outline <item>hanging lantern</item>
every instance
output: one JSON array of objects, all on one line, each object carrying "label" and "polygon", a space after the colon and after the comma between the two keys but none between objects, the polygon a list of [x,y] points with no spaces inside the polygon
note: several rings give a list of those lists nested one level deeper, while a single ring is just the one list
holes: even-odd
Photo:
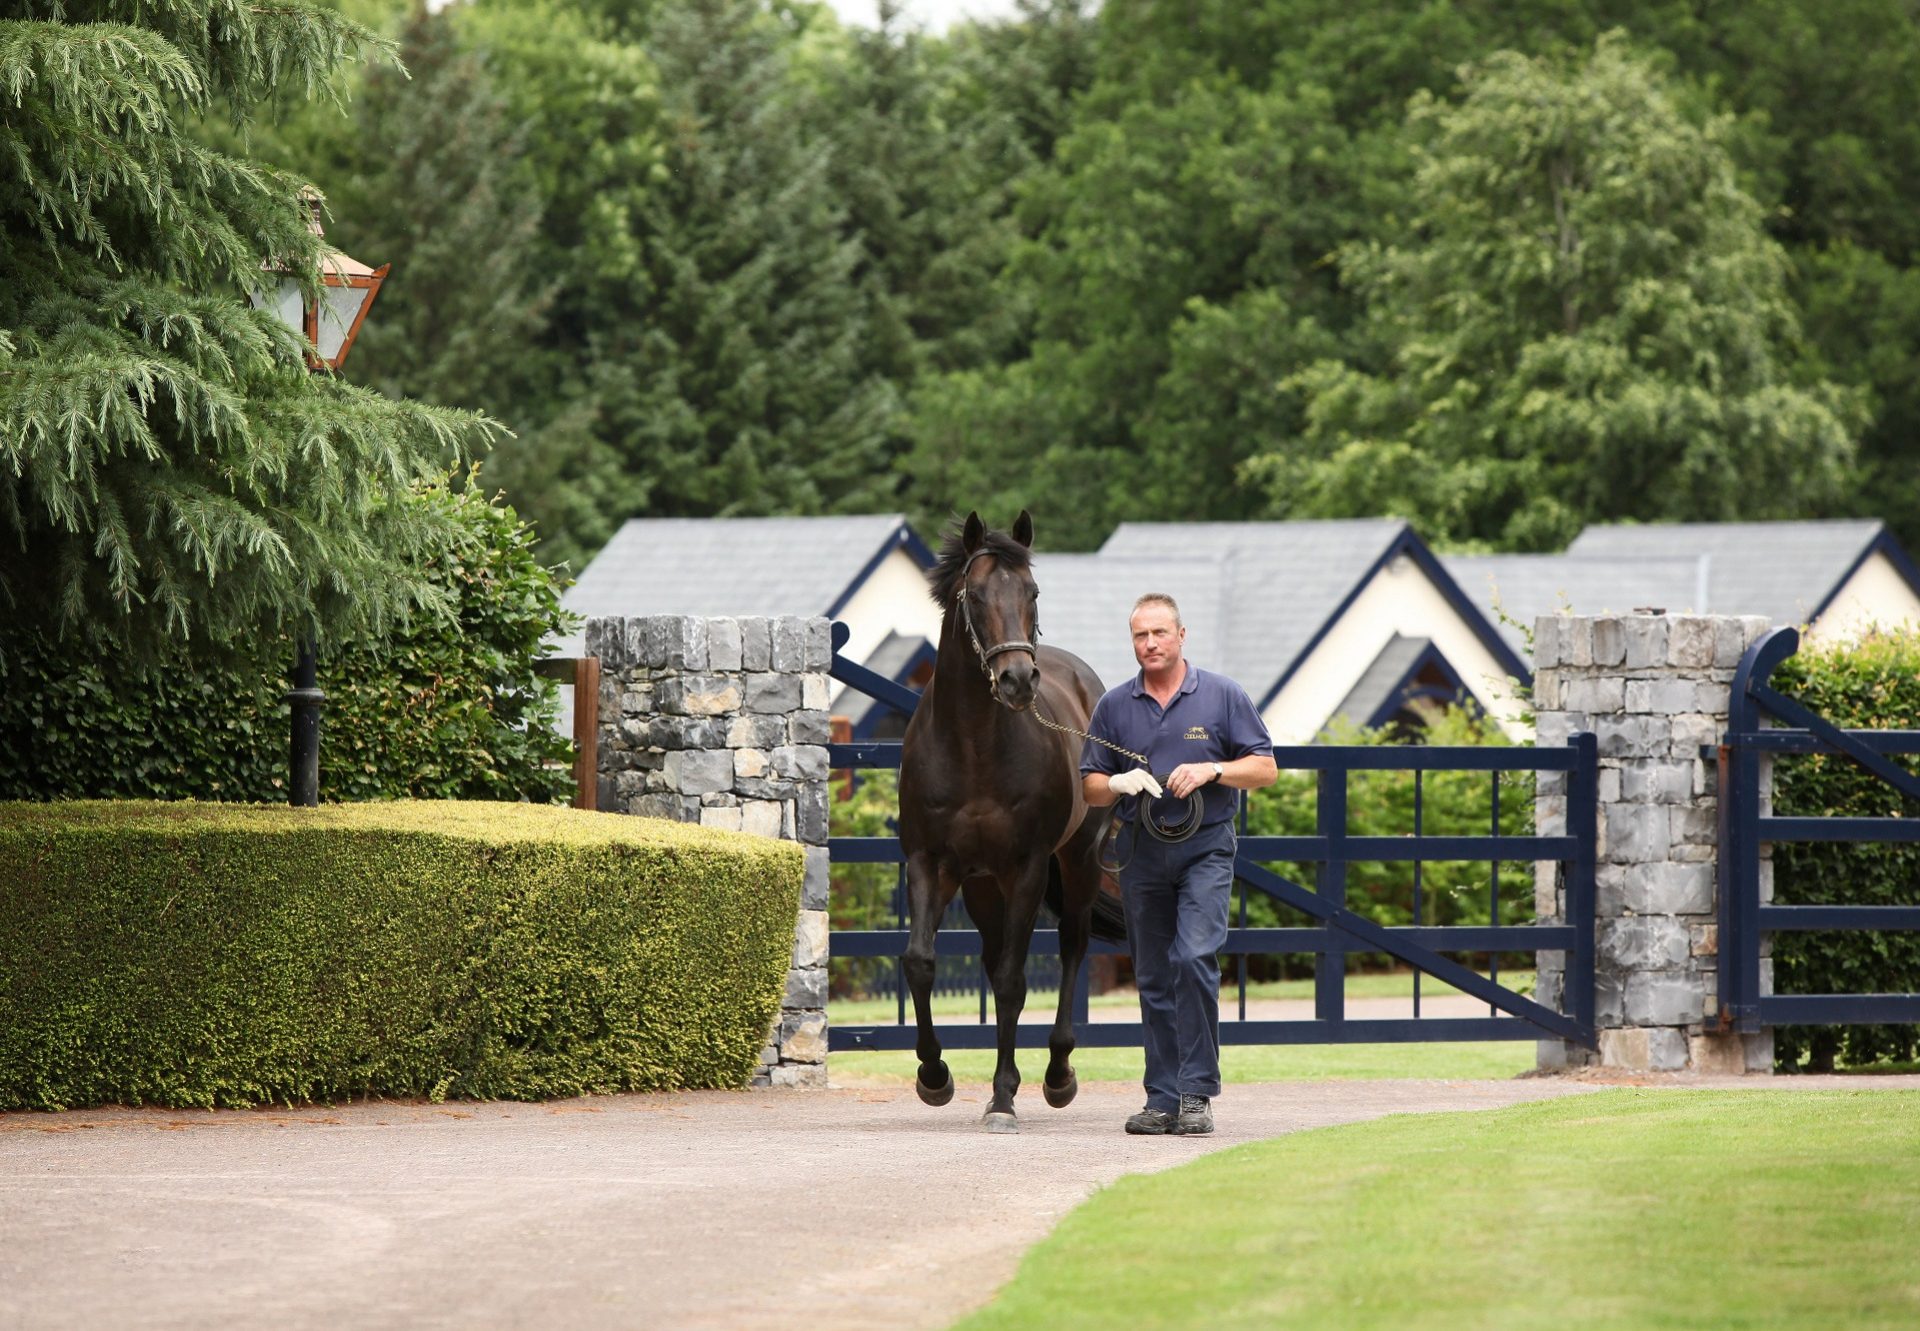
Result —
[{"label": "hanging lantern", "polygon": [[[308,355],[311,368],[324,364],[336,371],[341,367],[391,265],[375,269],[330,246],[322,259],[320,300],[308,301],[292,274],[279,272],[273,290],[252,292],[249,299],[255,308],[270,309],[283,324],[302,334],[316,349]],[[302,190],[302,204],[308,208],[308,227],[315,236],[324,236],[319,217],[322,199],[316,190]]]}]

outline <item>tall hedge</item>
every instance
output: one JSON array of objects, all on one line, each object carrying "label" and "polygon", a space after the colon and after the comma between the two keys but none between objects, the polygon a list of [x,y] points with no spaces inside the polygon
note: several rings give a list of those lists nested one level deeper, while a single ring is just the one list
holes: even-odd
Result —
[{"label": "tall hedge", "polygon": [[[1920,729],[1920,632],[1877,633],[1850,647],[1804,648],[1775,671],[1774,684],[1842,727],[1861,729]],[[1793,932],[1773,934],[1774,989],[1779,993],[1920,993],[1920,933],[1895,931]],[[1920,905],[1920,844],[1870,843],[1779,844],[1773,849],[1775,900],[1783,904]],[[1773,802],[1778,813],[1811,816],[1920,816],[1920,806],[1844,757],[1816,755],[1776,758]],[[1782,1070],[1830,1070],[1837,1061],[1859,1066],[1885,1060],[1913,1060],[1920,1049],[1920,1029],[1911,1025],[1795,1026],[1775,1028],[1775,1057]],[[1907,770],[1920,770],[1920,756],[1894,757]]]},{"label": "tall hedge", "polygon": [[[533,673],[541,642],[570,621],[559,605],[562,581],[534,556],[535,534],[509,507],[484,493],[471,473],[464,484],[421,488],[405,500],[454,519],[432,525],[453,534],[426,571],[455,603],[452,620],[421,613],[383,638],[320,644],[319,677],[328,699],[322,722],[321,797],[328,801],[403,798],[564,800],[570,792],[571,743],[556,733],[557,685]],[[152,798],[274,802],[285,798],[289,759],[288,670],[296,653],[290,639],[230,645],[224,652],[178,649],[154,662],[98,658],[65,641],[0,629],[0,799]]]},{"label": "tall hedge", "polygon": [[365,1095],[531,1098],[608,1091],[741,1085],[752,1072],[784,987],[803,870],[799,848],[788,843],[652,820],[522,804],[441,801],[324,806],[320,809],[127,801],[0,804],[0,1109],[120,1104],[235,1106]]}]

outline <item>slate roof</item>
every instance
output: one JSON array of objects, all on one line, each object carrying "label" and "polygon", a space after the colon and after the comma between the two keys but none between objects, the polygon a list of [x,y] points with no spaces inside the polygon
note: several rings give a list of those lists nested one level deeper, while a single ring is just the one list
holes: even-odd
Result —
[{"label": "slate roof", "polygon": [[[1627,611],[1652,606],[1675,612],[1766,615],[1776,623],[1800,624],[1812,618],[1873,548],[1892,544],[1883,522],[1869,519],[1791,522],[1612,525],[1587,527],[1562,554],[1442,556],[1442,562],[1469,597],[1491,617],[1496,599],[1506,615],[1530,627],[1537,616],[1567,609],[1584,614]],[[1503,636],[1519,650],[1524,645],[1518,626],[1499,624]],[[1895,544],[1896,564],[1908,564]]]},{"label": "slate roof", "polygon": [[[1227,565],[1224,651],[1199,650],[1194,659],[1211,668],[1221,668],[1245,687],[1259,706],[1268,703],[1281,680],[1379,562],[1399,548],[1426,552],[1406,523],[1388,518],[1273,522],[1173,523],[1124,523],[1101,549],[1102,560],[1118,555],[1149,559],[1211,557]],[[1433,569],[1444,581],[1446,574],[1436,565]]]},{"label": "slate roof", "polygon": [[[588,565],[562,599],[567,609],[585,616],[696,614],[719,616],[827,614],[834,610],[878,556],[897,545],[906,547],[926,567],[932,556],[900,514],[849,516],[740,518],[638,518],[627,521]],[[581,634],[555,647],[556,655],[579,651]]]},{"label": "slate roof", "polygon": [[1039,611],[1043,643],[1070,651],[1089,663],[1109,689],[1138,672],[1131,646],[1129,620],[1136,598],[1150,590],[1174,597],[1188,632],[1187,657],[1201,667],[1231,675],[1235,674],[1221,647],[1233,575],[1232,562],[1220,555],[1173,558],[1100,552],[1096,554],[1037,553],[1032,570],[1041,592]]},{"label": "slate roof", "polygon": [[1768,615],[1775,623],[1802,624],[1815,615],[1887,529],[1877,518],[1818,521],[1588,526],[1568,547],[1567,555],[1612,557],[1689,556],[1705,558],[1706,602],[1692,607],[1701,612]]},{"label": "slate roof", "polygon": [[[890,680],[898,680],[919,653],[933,646],[921,635],[906,635],[890,631],[867,660],[861,664]],[[856,733],[873,717],[894,712],[891,707],[877,699],[872,698],[850,687],[841,696],[837,710],[848,716]]]},{"label": "slate roof", "polygon": [[1443,565],[1517,653],[1527,653],[1525,633],[1539,616],[1567,609],[1584,614],[1627,612],[1644,607],[1658,607],[1676,613],[1700,610],[1704,598],[1706,562],[1698,556],[1667,558],[1517,554],[1439,556]]},{"label": "slate roof", "polygon": [[1365,726],[1396,696],[1419,660],[1433,645],[1429,638],[1404,636],[1396,632],[1357,681],[1347,696],[1335,710],[1334,717],[1344,718],[1356,726]]}]

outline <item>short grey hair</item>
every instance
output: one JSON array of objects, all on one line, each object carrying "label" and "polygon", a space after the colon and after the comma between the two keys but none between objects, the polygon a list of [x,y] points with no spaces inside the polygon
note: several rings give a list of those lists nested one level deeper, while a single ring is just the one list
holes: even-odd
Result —
[{"label": "short grey hair", "polygon": [[1171,595],[1161,592],[1149,592],[1137,598],[1130,615],[1149,605],[1163,605],[1172,612],[1177,627],[1184,628],[1177,603]]}]

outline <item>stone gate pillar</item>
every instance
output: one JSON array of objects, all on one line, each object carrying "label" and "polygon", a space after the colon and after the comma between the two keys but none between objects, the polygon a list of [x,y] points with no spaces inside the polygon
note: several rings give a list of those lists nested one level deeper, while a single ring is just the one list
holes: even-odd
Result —
[{"label": "stone gate pillar", "polygon": [[[1542,748],[1563,745],[1570,734],[1585,730],[1596,734],[1599,761],[1596,908],[1596,1015],[1599,1055],[1555,1039],[1539,1042],[1542,1068],[1594,1062],[1622,1069],[1713,1072],[1771,1071],[1772,1037],[1707,1034],[1702,1020],[1717,1007],[1717,768],[1700,753],[1719,743],[1726,726],[1730,683],[1745,649],[1769,626],[1766,618],[1637,614],[1616,616],[1544,615],[1536,623],[1534,645],[1537,742]],[[1541,834],[1565,834],[1566,774],[1540,773],[1536,813]],[[1564,872],[1559,865],[1541,864],[1535,895],[1538,917],[1564,919]],[[1560,1006],[1564,977],[1560,954],[1542,953],[1537,996],[1550,1006]],[[1770,968],[1763,967],[1763,990],[1770,990]]]},{"label": "stone gate pillar", "polygon": [[585,651],[600,658],[599,809],[659,817],[799,841],[807,866],[783,1006],[769,1033],[754,1085],[825,1086],[828,929],[827,772],[830,624],[826,618],[652,616],[588,619]]}]

